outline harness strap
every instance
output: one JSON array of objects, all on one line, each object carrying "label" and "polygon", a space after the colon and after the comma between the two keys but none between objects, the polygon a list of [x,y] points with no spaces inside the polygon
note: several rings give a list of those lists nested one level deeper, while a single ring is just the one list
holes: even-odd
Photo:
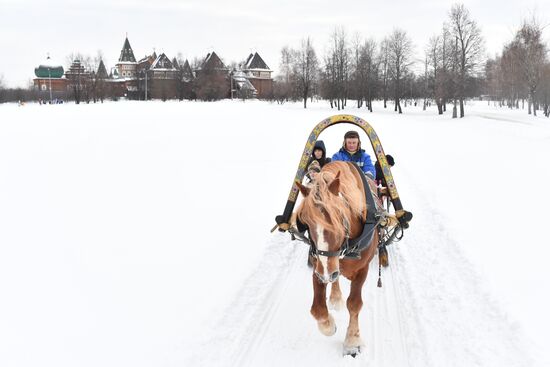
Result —
[{"label": "harness strap", "polygon": [[349,239],[349,223],[345,222],[344,226],[346,230],[346,237],[345,241],[339,250],[335,251],[327,251],[319,250],[313,241],[311,241],[310,236],[306,236],[306,230],[309,234],[309,229],[305,226],[296,220],[298,227],[303,226],[303,231],[300,229],[295,230],[292,226],[289,230],[293,238],[304,242],[310,245],[310,255],[319,255],[329,257],[339,257],[357,259],[361,258],[361,252],[369,248],[373,238],[375,229],[377,228],[381,220],[377,220],[376,206],[373,195],[366,177],[359,166],[353,162],[346,162],[358,170],[360,176],[364,187],[367,210],[367,217],[361,235],[354,239]]},{"label": "harness strap", "polygon": [[362,181],[364,189],[367,208],[367,216],[362,232],[358,238],[348,240],[344,245],[343,252],[344,257],[351,258],[360,258],[360,253],[369,248],[373,238],[375,230],[379,223],[376,218],[376,206],[373,195],[366,177],[361,168],[353,162],[347,162],[357,170]]}]

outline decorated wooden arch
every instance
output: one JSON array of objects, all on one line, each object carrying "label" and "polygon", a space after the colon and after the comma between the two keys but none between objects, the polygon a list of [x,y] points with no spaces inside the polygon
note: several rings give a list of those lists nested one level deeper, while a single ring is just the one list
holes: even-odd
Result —
[{"label": "decorated wooden arch", "polygon": [[297,199],[299,191],[297,183],[302,181],[307,169],[307,165],[318,137],[325,129],[331,126],[342,123],[349,123],[360,127],[367,135],[371,143],[374,152],[377,159],[380,164],[388,189],[392,203],[398,217],[404,212],[394,180],[382,146],[379,138],[372,126],[366,121],[356,116],[350,115],[334,115],[319,122],[314,128],[310,134],[307,141],[297,169],[283,214],[276,217],[277,224],[280,230],[287,230],[289,221]]}]

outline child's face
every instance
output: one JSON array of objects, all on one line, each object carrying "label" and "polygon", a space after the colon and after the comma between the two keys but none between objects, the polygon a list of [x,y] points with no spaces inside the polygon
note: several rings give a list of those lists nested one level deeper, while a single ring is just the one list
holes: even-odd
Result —
[{"label": "child's face", "polygon": [[323,151],[320,149],[315,149],[314,151],[314,155],[316,159],[321,159],[323,154]]}]

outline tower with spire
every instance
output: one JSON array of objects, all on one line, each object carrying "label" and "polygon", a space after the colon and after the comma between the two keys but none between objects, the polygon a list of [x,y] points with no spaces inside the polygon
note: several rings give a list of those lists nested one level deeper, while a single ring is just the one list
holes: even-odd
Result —
[{"label": "tower with spire", "polygon": [[123,79],[132,80],[137,78],[136,71],[137,67],[137,63],[132,49],[129,42],[127,35],[126,37],[120,55],[119,59],[116,66],[118,77]]}]

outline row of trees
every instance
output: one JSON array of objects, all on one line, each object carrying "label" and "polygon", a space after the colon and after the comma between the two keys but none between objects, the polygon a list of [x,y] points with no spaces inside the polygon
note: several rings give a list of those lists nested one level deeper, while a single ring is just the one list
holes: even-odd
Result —
[{"label": "row of trees", "polygon": [[429,100],[434,100],[441,115],[444,111],[449,100],[454,102],[453,117],[457,117],[457,104],[460,108],[460,117],[464,117],[464,101],[467,97],[480,94],[480,77],[483,47],[483,41],[480,30],[467,9],[462,5],[455,5],[451,8],[447,21],[443,25],[441,34],[431,37],[425,52],[424,75],[415,75],[412,69],[414,63],[413,54],[414,50],[412,41],[404,30],[396,29],[379,43],[372,39],[363,39],[357,34],[351,41],[344,28],[335,29],[332,34],[325,55],[319,60],[309,38],[305,39],[299,48],[295,49],[287,47],[283,48],[281,56],[281,75],[278,81],[275,96],[279,101],[301,99],[307,108],[307,98],[317,95],[329,101],[332,108],[340,109],[345,108],[349,99],[356,100],[359,108],[364,106],[372,112],[372,100],[377,99],[383,100],[386,109],[388,100],[393,101],[394,110],[402,114],[402,100],[406,104],[408,99],[424,98],[424,108]]},{"label": "row of trees", "polygon": [[537,115],[537,110],[542,110],[546,117],[550,117],[550,61],[548,57],[548,48],[542,38],[543,28],[534,18],[524,22],[511,41],[505,45],[501,54],[493,59],[489,59],[486,65],[486,72],[487,88],[493,99],[498,100],[501,106],[505,105],[511,108],[520,108],[524,108],[525,101],[527,100],[529,114]]}]

